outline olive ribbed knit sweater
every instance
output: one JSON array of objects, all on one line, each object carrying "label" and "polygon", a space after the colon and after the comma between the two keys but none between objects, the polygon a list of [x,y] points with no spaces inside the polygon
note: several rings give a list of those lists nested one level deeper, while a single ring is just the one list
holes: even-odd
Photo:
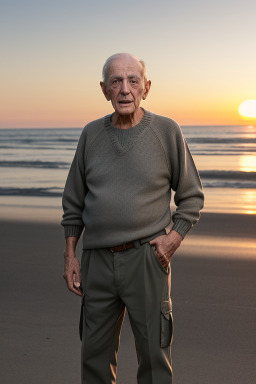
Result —
[{"label": "olive ribbed knit sweater", "polygon": [[199,212],[203,205],[203,195],[201,183],[191,155],[177,123],[168,118],[145,111],[143,118],[136,126],[125,130],[114,128],[111,124],[111,115],[89,123],[84,129],[80,138],[75,156],[70,169],[63,195],[63,205],[64,213],[62,223],[65,230],[65,236],[74,236],[79,237],[84,227],[83,248],[100,248],[114,246],[146,237],[158,232],[166,227],[171,221],[170,203],[171,195],[171,189],[176,191],[174,199],[178,209],[173,213],[174,229],[184,237],[188,231],[199,218]]}]

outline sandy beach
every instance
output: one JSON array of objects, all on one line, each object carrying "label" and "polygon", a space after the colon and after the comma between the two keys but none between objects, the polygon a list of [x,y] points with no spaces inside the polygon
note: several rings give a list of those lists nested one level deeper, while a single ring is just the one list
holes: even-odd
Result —
[{"label": "sandy beach", "polygon": [[[255,358],[256,354],[256,301],[255,278],[256,272],[255,215],[218,214],[204,213],[200,221],[190,233],[172,260],[172,291],[174,322],[173,360],[174,384],[254,384],[256,376]],[[74,384],[80,382],[80,343],[78,335],[78,321],[80,309],[80,299],[68,291],[62,278],[64,241],[61,227],[55,223],[1,220],[1,334],[1,383],[6,384],[34,384]],[[118,362],[118,384],[136,384],[136,360],[133,337],[127,319],[123,327]]]}]

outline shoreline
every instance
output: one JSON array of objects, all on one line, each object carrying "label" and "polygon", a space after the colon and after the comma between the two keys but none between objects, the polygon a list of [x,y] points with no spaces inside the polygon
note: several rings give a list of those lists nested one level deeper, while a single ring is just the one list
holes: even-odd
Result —
[{"label": "shoreline", "polygon": [[[11,196],[0,195],[0,219],[16,221],[45,222],[53,222],[57,223],[61,221],[62,213],[62,200],[61,196]],[[256,215],[256,196],[255,189],[237,188],[204,188],[205,198],[205,205],[201,216],[212,214],[211,215],[214,226],[217,218],[213,215],[224,218],[224,222],[227,222],[224,216],[227,215],[231,215],[236,222],[239,216],[246,225],[246,220],[242,218]],[[174,194],[172,194],[171,206],[172,212],[176,209],[174,202]],[[225,227],[224,232],[226,237],[226,229]],[[244,231],[244,227],[242,224],[242,231]],[[63,182],[62,189],[64,186],[64,180]],[[250,218],[248,222],[252,222]],[[210,229],[208,229],[209,235],[210,233]],[[209,228],[208,224],[205,225]],[[197,228],[198,224],[194,227]]]}]

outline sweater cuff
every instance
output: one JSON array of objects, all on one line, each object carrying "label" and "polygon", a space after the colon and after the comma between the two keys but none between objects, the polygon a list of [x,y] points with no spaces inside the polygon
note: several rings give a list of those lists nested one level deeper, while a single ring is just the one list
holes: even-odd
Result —
[{"label": "sweater cuff", "polygon": [[77,237],[79,238],[82,232],[84,227],[83,226],[75,225],[66,225],[65,224],[64,229],[65,238],[70,237]]},{"label": "sweater cuff", "polygon": [[183,240],[185,236],[191,228],[192,226],[192,225],[189,221],[182,219],[178,219],[174,221],[174,224],[171,230],[174,230],[179,233],[182,236]]}]

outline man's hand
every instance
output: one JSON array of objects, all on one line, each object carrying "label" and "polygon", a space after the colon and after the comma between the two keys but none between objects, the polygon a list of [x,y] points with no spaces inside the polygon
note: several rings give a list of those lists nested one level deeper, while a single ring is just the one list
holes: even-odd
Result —
[{"label": "man's hand", "polygon": [[167,268],[168,264],[169,264],[172,257],[175,252],[180,245],[182,241],[182,236],[177,232],[173,230],[166,235],[161,235],[154,239],[149,242],[150,245],[154,245],[156,248],[155,253],[164,268]]},{"label": "man's hand", "polygon": [[65,251],[64,252],[64,270],[63,277],[66,281],[68,289],[72,292],[80,296],[82,295],[81,289],[80,288],[81,280],[80,269],[80,265],[78,260],[75,254],[75,249],[78,239],[72,237],[68,238],[67,237],[67,242]]}]

